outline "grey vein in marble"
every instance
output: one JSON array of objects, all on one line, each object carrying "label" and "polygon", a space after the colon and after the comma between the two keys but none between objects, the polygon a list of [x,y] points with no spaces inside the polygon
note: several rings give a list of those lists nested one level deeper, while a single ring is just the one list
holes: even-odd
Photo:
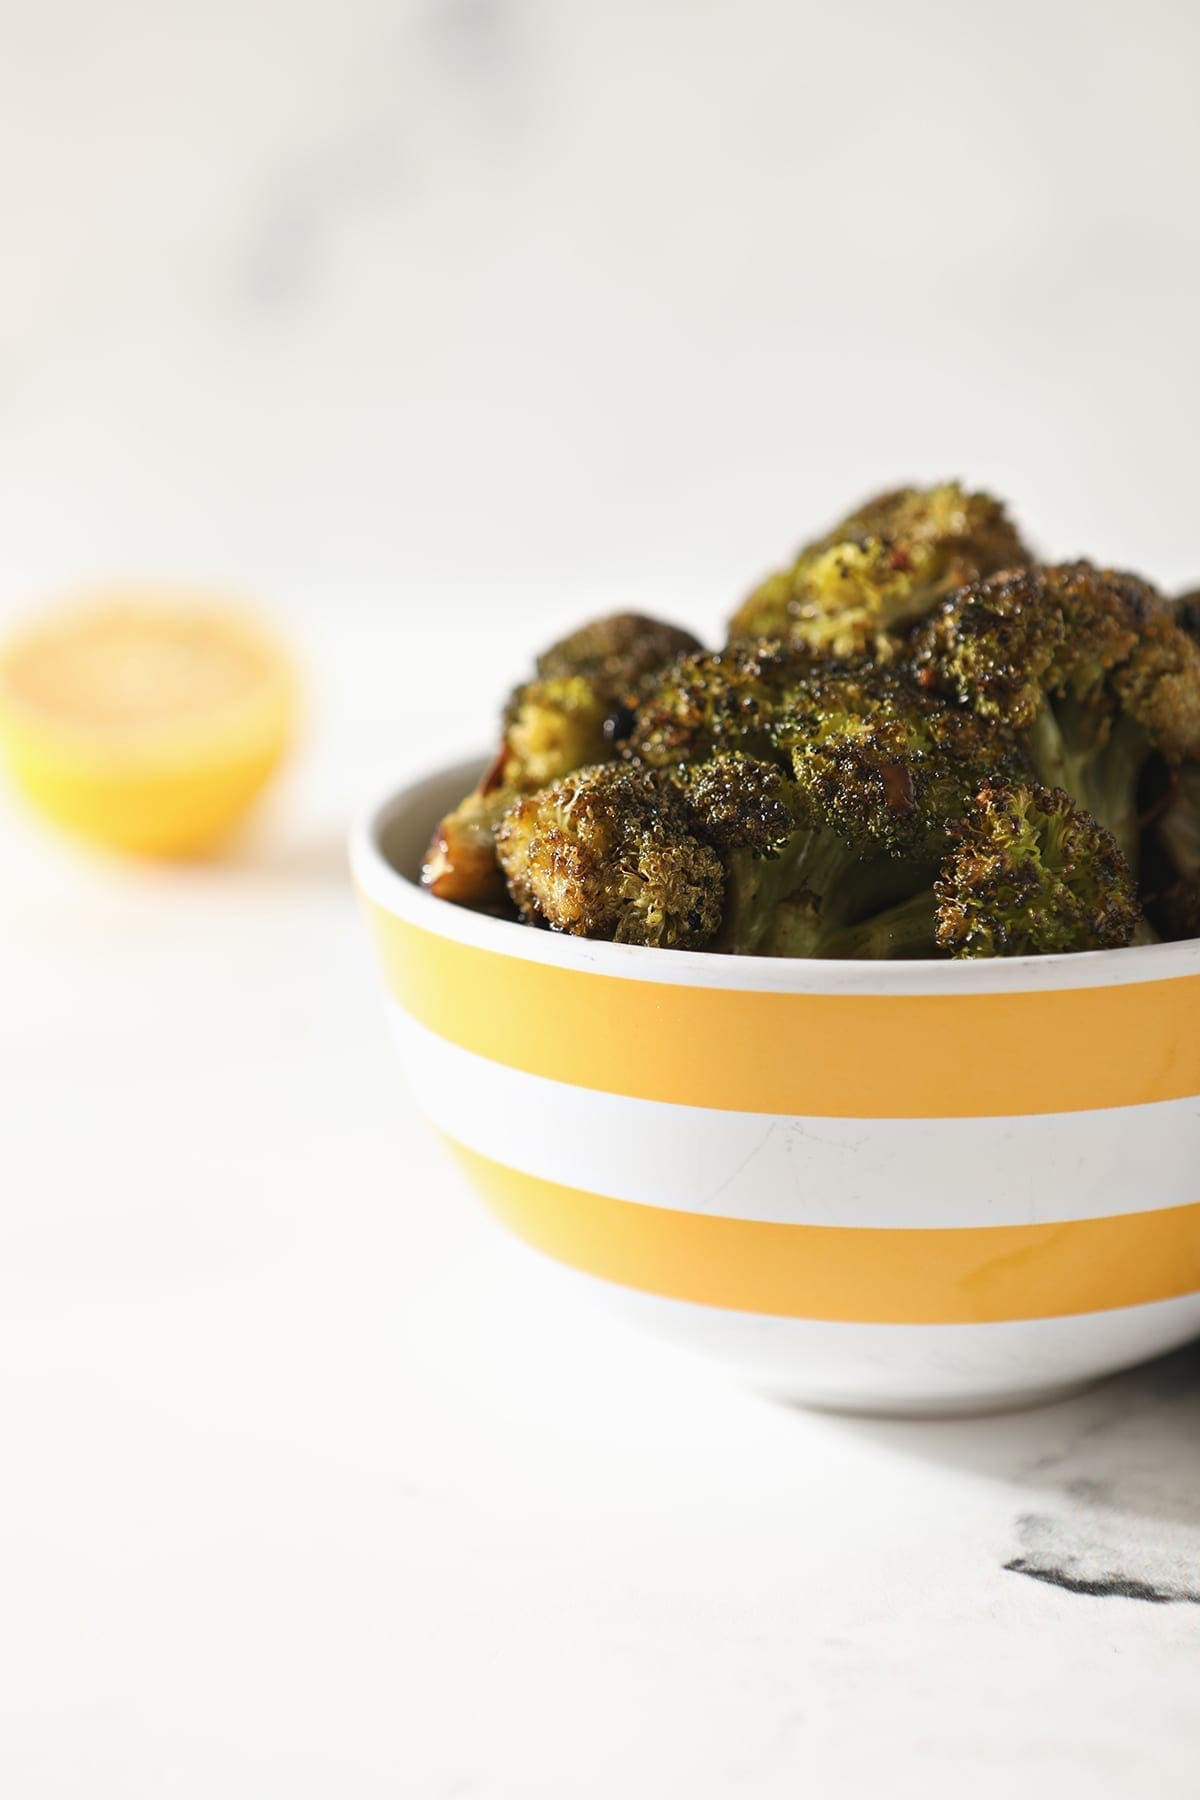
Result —
[{"label": "grey vein in marble", "polygon": [[1074,1437],[1060,1454],[1039,1458],[1030,1474],[1049,1481],[1057,1492],[1049,1505],[1021,1512],[1014,1525],[1020,1552],[1005,1562],[1005,1568],[1081,1596],[1124,1598],[1158,1604],[1200,1604],[1200,1355],[1195,1347],[1123,1378],[1108,1390],[1110,1405],[1108,1420],[1096,1420]]}]

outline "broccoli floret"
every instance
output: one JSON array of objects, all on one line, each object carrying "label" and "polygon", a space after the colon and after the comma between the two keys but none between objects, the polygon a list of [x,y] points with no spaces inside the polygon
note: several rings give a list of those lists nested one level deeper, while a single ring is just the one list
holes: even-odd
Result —
[{"label": "broccoli floret", "polygon": [[713,846],[694,835],[690,814],[670,783],[652,772],[620,763],[607,763],[574,772],[539,793],[518,799],[504,814],[496,838],[497,855],[522,918],[571,934],[631,944],[684,948],[702,947],[716,934],[721,922],[725,878],[721,860]]},{"label": "broccoli floret", "polygon": [[505,710],[501,748],[480,784],[437,826],[423,865],[422,881],[437,897],[480,908],[491,907],[504,892],[504,882],[496,862],[494,840],[499,821],[515,796],[542,786],[574,768],[615,753],[605,743],[604,727],[611,699],[583,676],[568,676],[533,679],[515,691]]},{"label": "broccoli floret", "polygon": [[935,887],[938,904],[937,944],[955,956],[1034,955],[1123,947],[1131,943],[1142,922],[1133,874],[1112,835],[1087,813],[1076,809],[1068,792],[998,782],[985,787],[956,833],[956,845],[944,862]]},{"label": "broccoli floret", "polygon": [[702,649],[699,640],[687,630],[639,614],[625,613],[605,617],[584,626],[553,644],[537,659],[536,674],[545,679],[582,675],[610,694],[618,698],[636,690],[639,681],[662,668],[675,657]]},{"label": "broccoli floret", "polygon": [[978,717],[928,694],[906,673],[868,666],[854,670],[830,670],[812,677],[776,725],[777,738],[790,752],[794,776],[813,824],[834,829],[848,841],[876,844],[890,858],[922,859],[939,850],[947,822],[959,815],[965,799],[986,775],[1016,762],[1015,745]]},{"label": "broccoli floret", "polygon": [[510,806],[499,829],[498,850],[511,895],[522,915],[574,933],[639,943],[703,944],[735,953],[817,955],[831,930],[931,883],[948,828],[991,768],[1010,760],[1011,748],[974,715],[930,697],[904,674],[865,667],[814,675],[768,712],[754,704],[754,738],[769,747],[772,761],[735,749],[654,769],[629,759],[588,768]]},{"label": "broccoli floret", "polygon": [[1140,579],[1080,562],[1016,574],[1004,574],[970,585],[946,599],[916,634],[912,660],[922,684],[958,700],[1024,738],[1042,784],[1062,788],[1112,832],[1130,864],[1136,869],[1140,826],[1138,788],[1148,760],[1155,751],[1172,764],[1200,755],[1200,647],[1181,630],[1164,598]]},{"label": "broccoli floret", "polygon": [[660,768],[705,759],[719,752],[740,752],[787,767],[788,758],[780,752],[774,736],[776,719],[812,669],[809,656],[768,641],[734,645],[723,651],[686,655],[669,664],[646,688],[632,718],[625,746],[627,754],[648,766]]},{"label": "broccoli floret", "polygon": [[622,614],[592,622],[550,647],[537,661],[537,675],[513,691],[504,713],[500,751],[479,787],[439,823],[423,865],[422,882],[439,897],[478,907],[493,906],[506,889],[495,858],[494,837],[502,815],[518,795],[534,792],[575,769],[616,756],[611,721],[631,704],[645,680],[675,656],[698,647],[697,640],[687,631],[639,615]]},{"label": "broccoli floret", "polygon": [[768,578],[748,597],[731,621],[731,640],[771,637],[805,647],[814,654],[841,659],[869,655],[884,663],[896,659],[899,633],[925,614],[940,596],[982,575],[1028,562],[1029,556],[1002,505],[986,493],[967,493],[955,482],[926,489],[900,489],[875,497],[799,554],[791,567]]},{"label": "broccoli floret", "polygon": [[1084,563],[1034,564],[999,502],[946,484],[879,495],[805,550],[740,608],[724,651],[703,652],[690,633],[627,613],[592,623],[547,649],[505,708],[501,749],[480,785],[438,826],[422,875],[433,893],[563,932],[635,944],[797,957],[966,957],[1060,953],[1200,934],[1200,591],[1170,602],[1140,578]]},{"label": "broccoli floret", "polygon": [[591,678],[581,675],[538,677],[514,690],[503,717],[503,759],[499,785],[510,794],[535,790],[582,766],[611,754],[605,740],[605,722],[613,703],[611,694]]},{"label": "broccoli floret", "polygon": [[1050,602],[1042,574],[1031,569],[1004,572],[966,585],[942,602],[921,626],[911,647],[910,662],[924,688],[947,696],[1014,733],[1028,731],[1044,703],[1048,675],[1067,633],[1062,609]]},{"label": "broccoli floret", "polygon": [[826,940],[823,955],[863,958],[933,957],[941,953],[960,958],[1051,954],[1128,946],[1145,929],[1132,873],[1110,833],[1072,805],[1069,794],[1020,782],[993,782],[982,788],[965,816],[952,829],[953,842],[930,889]]},{"label": "broccoli floret", "polygon": [[794,786],[775,763],[766,762],[739,751],[726,751],[698,763],[680,763],[660,772],[662,778],[675,790],[696,831],[724,855],[743,851],[761,859],[778,856],[797,827],[793,806]]},{"label": "broccoli floret", "polygon": [[[774,774],[771,796],[775,821],[767,843],[726,846],[727,895],[725,916],[717,947],[737,953],[819,955],[825,937],[840,926],[927,883],[945,847],[947,827],[990,771],[1013,761],[1011,747],[974,716],[927,696],[904,674],[868,667],[810,675],[769,723],[776,754],[787,759],[791,771],[784,776],[775,765],[744,759],[758,782]],[[712,837],[712,827],[700,811],[696,828]],[[791,830],[779,830],[780,813],[791,815]],[[727,764],[726,779],[734,779],[736,768]]]},{"label": "broccoli floret", "polygon": [[511,797],[503,789],[481,785],[438,823],[422,864],[422,882],[437,898],[483,910],[491,910],[505,899],[507,889],[495,855],[495,832]]}]

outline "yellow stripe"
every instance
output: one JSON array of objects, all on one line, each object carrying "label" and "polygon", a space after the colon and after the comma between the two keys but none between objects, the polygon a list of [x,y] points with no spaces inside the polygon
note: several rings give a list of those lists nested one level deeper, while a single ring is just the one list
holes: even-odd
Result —
[{"label": "yellow stripe", "polygon": [[753,1313],[828,1321],[910,1324],[988,1323],[1097,1312],[1200,1292],[1200,1205],[1050,1225],[906,1230],[785,1225],[694,1214],[624,1202],[556,1184],[503,1167],[455,1143],[450,1144],[494,1212],[520,1237],[555,1259],[617,1284],[669,1298]]},{"label": "yellow stripe", "polygon": [[425,1026],[463,1048],[522,1071],[609,1093],[708,1108],[788,1115],[877,1118],[1005,1116],[1100,1109],[1200,1095],[1200,976],[1119,986],[1018,993],[897,996],[780,994],[650,983],[528,961],[461,944],[369,907],[390,987],[404,1008]]}]

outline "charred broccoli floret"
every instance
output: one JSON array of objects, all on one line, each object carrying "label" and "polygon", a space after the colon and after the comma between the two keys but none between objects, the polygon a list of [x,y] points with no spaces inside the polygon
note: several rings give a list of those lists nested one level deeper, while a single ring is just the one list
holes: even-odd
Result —
[{"label": "charred broccoli floret", "polygon": [[499,758],[480,787],[465,797],[454,810],[438,823],[422,864],[422,882],[437,898],[483,910],[495,910],[505,901],[507,889],[495,856],[495,833],[510,797],[495,781]]},{"label": "charred broccoli floret", "polygon": [[939,846],[947,821],[958,816],[964,800],[984,774],[1015,762],[1015,746],[976,716],[926,693],[907,673],[869,666],[814,674],[776,725],[777,738],[790,754],[794,776],[812,822],[831,827],[848,840],[875,842],[890,857],[924,857]]},{"label": "charred broccoli floret", "polygon": [[1051,602],[1042,574],[1031,569],[1004,572],[966,585],[944,600],[921,626],[914,640],[910,660],[922,685],[968,706],[982,718],[993,720],[1013,733],[1028,732],[1044,703],[1049,673],[1067,637],[1063,610]]},{"label": "charred broccoli floret", "polygon": [[1069,794],[1026,783],[992,782],[981,789],[965,816],[952,827],[952,842],[931,888],[827,940],[824,955],[861,958],[932,957],[942,953],[961,958],[1051,954],[1128,946],[1144,928],[1133,875],[1112,836],[1089,815],[1073,807]]},{"label": "charred broccoli floret", "polygon": [[640,615],[620,614],[592,622],[551,646],[538,660],[536,677],[515,689],[505,708],[500,751],[478,788],[439,824],[424,862],[423,883],[439,897],[474,906],[494,906],[504,897],[505,884],[495,856],[494,837],[501,818],[516,796],[535,791],[574,770],[614,755],[611,722],[637,695],[640,685],[673,657],[699,647],[691,633]]},{"label": "charred broccoli floret", "polygon": [[957,830],[957,843],[943,864],[935,889],[938,902],[937,945],[955,956],[1034,955],[1123,947],[1131,943],[1142,922],[1134,877],[1114,838],[1087,813],[1076,809],[1068,792],[994,783],[981,791],[976,805]]},{"label": "charred broccoli floret", "polygon": [[814,654],[842,659],[870,655],[885,663],[898,655],[897,635],[926,613],[939,597],[982,575],[1028,562],[1029,556],[1001,503],[984,493],[967,493],[955,482],[924,489],[904,488],[876,496],[799,554],[791,567],[769,577],[745,601],[731,621],[731,640],[772,637],[804,647]]},{"label": "charred broccoli floret", "polygon": [[922,683],[963,703],[1025,739],[1042,783],[1062,788],[1112,832],[1132,866],[1137,867],[1140,781],[1152,751],[1174,764],[1200,755],[1200,648],[1180,628],[1163,597],[1140,579],[1080,562],[1000,576],[969,585],[944,601],[916,635],[912,659]]},{"label": "charred broccoli floret", "polygon": [[538,788],[570,770],[613,753],[605,743],[604,726],[612,701],[587,678],[568,676],[533,679],[516,690],[504,711],[502,747],[477,788],[438,824],[421,870],[423,883],[440,898],[475,907],[494,907],[504,894],[504,882],[495,857],[495,834],[501,818],[515,796]]},{"label": "charred broccoli floret", "polygon": [[774,743],[791,767],[777,794],[794,821],[791,831],[762,849],[734,849],[727,857],[727,905],[719,946],[740,953],[819,956],[831,931],[928,883],[945,846],[947,829],[990,771],[1012,764],[1014,752],[976,717],[931,698],[904,674],[869,667],[811,675],[773,722]]},{"label": "charred broccoli floret", "polygon": [[801,957],[965,957],[1060,953],[1200,934],[1200,590],[1170,602],[1140,578],[1084,563],[1034,564],[999,502],[952,484],[887,492],[864,504],[757,589],[736,614],[725,649],[704,653],[689,633],[629,613],[596,621],[551,646],[506,705],[499,753],[481,783],[438,827],[422,875],[433,893],[561,931],[625,943]]},{"label": "charred broccoli floret", "polygon": [[787,756],[780,753],[775,737],[776,721],[813,666],[806,654],[766,641],[734,645],[722,651],[686,655],[669,664],[647,687],[631,719],[625,747],[628,754],[647,766],[662,768],[734,750],[787,767]]},{"label": "charred broccoli floret", "polygon": [[[974,715],[930,697],[904,674],[868,667],[830,671],[792,686],[788,702],[755,714],[754,740],[767,746],[771,760],[734,749],[653,769],[631,760],[592,767],[508,808],[499,832],[498,850],[511,895],[523,916],[540,918],[558,929],[640,943],[703,943],[734,953],[819,955],[826,937],[847,921],[930,884],[946,844],[946,831],[990,769],[1011,760],[1011,748]],[[716,659],[705,659],[700,666],[710,676]]]},{"label": "charred broccoli floret", "polygon": [[795,829],[794,786],[777,765],[736,751],[721,752],[699,763],[680,763],[659,773],[677,794],[696,831],[722,853],[747,852],[758,858],[779,856]]},{"label": "charred broccoli floret", "polygon": [[721,925],[725,873],[715,848],[694,835],[690,813],[669,782],[649,771],[610,762],[574,772],[539,793],[520,798],[506,810],[497,835],[497,855],[522,918],[571,934],[631,944],[684,948],[705,946]]},{"label": "charred broccoli floret", "polygon": [[677,656],[701,650],[700,642],[690,631],[638,614],[626,613],[605,617],[590,623],[553,644],[537,658],[536,674],[543,679],[583,676],[616,699],[636,691],[639,681],[660,669]]}]

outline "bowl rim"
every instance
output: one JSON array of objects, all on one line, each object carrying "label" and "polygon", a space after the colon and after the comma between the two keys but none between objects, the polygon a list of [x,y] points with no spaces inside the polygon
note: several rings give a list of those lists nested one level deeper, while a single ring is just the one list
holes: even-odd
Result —
[{"label": "bowl rim", "polygon": [[810,994],[961,994],[1104,987],[1200,976],[1200,938],[1114,950],[971,960],[864,961],[735,956],[708,951],[688,951],[618,944],[534,929],[510,920],[497,919],[439,899],[394,866],[383,851],[383,835],[398,819],[431,804],[436,793],[451,785],[467,793],[492,758],[480,755],[428,767],[400,785],[394,784],[359,810],[349,833],[349,861],[354,882],[363,897],[392,916],[441,937],[495,954],[558,967],[667,985]]}]

